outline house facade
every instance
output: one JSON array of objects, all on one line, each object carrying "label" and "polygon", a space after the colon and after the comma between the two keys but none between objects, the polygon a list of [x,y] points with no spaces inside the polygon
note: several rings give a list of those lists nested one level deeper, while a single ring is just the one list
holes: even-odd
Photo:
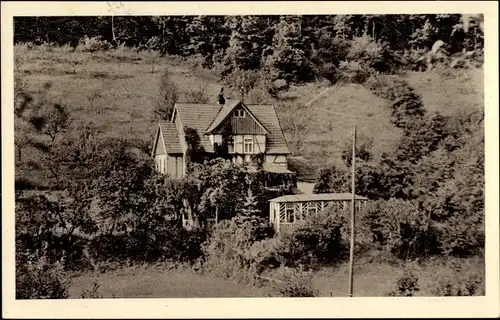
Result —
[{"label": "house facade", "polygon": [[[323,194],[304,194],[286,195],[269,200],[269,216],[270,222],[273,226],[276,232],[285,231],[300,221],[311,215],[318,213],[327,208],[334,207],[341,210],[350,210],[352,202],[352,195],[349,193],[327,193]],[[355,197],[355,203],[357,210],[362,209],[367,205],[368,198],[357,195]]]},{"label": "house facade", "polygon": [[287,157],[290,153],[283,134],[275,109],[273,105],[260,105],[246,104],[240,101],[223,100],[218,104],[201,104],[179,103],[175,105],[170,121],[159,123],[156,132],[152,154],[155,160],[157,170],[174,178],[181,178],[186,174],[188,143],[194,132],[199,138],[199,144],[205,153],[214,154],[223,148],[232,161],[241,164],[251,161],[253,156],[260,155],[263,170],[278,173],[291,173],[287,168]]}]

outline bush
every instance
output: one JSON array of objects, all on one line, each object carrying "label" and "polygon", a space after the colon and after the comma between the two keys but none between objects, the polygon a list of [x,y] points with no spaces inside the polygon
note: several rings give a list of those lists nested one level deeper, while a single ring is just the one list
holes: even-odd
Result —
[{"label": "bush", "polygon": [[251,89],[247,94],[245,98],[245,102],[249,104],[266,104],[270,103],[272,98],[268,91],[263,88],[259,86]]},{"label": "bush", "polygon": [[313,288],[312,279],[313,276],[311,272],[306,272],[299,269],[281,268],[272,273],[272,277],[280,281],[276,283],[273,283],[272,292],[268,295],[276,297],[315,297],[319,295],[319,291]]},{"label": "bush", "polygon": [[416,119],[420,119],[426,114],[423,104],[419,95],[415,93],[412,87],[408,85],[408,83],[397,76],[377,75],[371,75],[366,82],[366,86],[378,97],[392,101],[392,115],[391,122],[401,128],[405,128]]},{"label": "bush", "polygon": [[81,298],[84,299],[94,299],[103,298],[102,294],[99,291],[100,286],[99,285],[95,280],[93,283],[92,289],[88,289],[83,291],[81,295]]},{"label": "bush", "polygon": [[[204,267],[215,274],[224,278],[235,278],[244,282],[253,282],[258,271],[259,267],[254,259],[262,255],[255,250],[251,250],[252,245],[257,241],[265,239],[269,234],[269,227],[263,219],[256,218],[248,219],[241,216],[237,216],[230,220],[225,220],[216,224],[210,239],[203,246],[203,250],[205,262]],[[260,262],[265,259],[259,258]]]},{"label": "bush", "polygon": [[360,62],[356,61],[344,61],[340,63],[338,70],[340,71],[339,80],[349,83],[353,83],[362,84],[374,73],[373,69],[363,66]]},{"label": "bush", "polygon": [[405,50],[400,58],[401,63],[401,67],[406,70],[419,71],[425,71],[427,68],[426,53],[426,49],[414,49],[412,50]]},{"label": "bush", "polygon": [[458,274],[452,277],[446,277],[437,282],[432,290],[432,294],[436,296],[480,296],[485,295],[484,288],[484,278],[478,275],[473,274],[471,275],[464,275],[460,276]]},{"label": "bush", "polygon": [[205,104],[209,102],[210,100],[207,93],[207,85],[201,85],[197,87],[189,87],[184,94],[184,102],[191,103],[196,103]]},{"label": "bush", "polygon": [[359,63],[363,69],[372,69],[376,72],[385,73],[393,73],[399,65],[399,61],[398,61],[390,48],[381,42],[373,42],[370,37],[363,36],[353,39],[353,40],[346,56],[346,61]]},{"label": "bush", "polygon": [[77,48],[81,51],[84,52],[100,52],[109,50],[111,48],[111,44],[100,37],[94,37],[88,38],[90,37],[86,36],[82,39],[81,39],[79,43]]},{"label": "bush", "polygon": [[345,231],[347,225],[345,217],[343,212],[335,210],[325,210],[317,214],[312,215],[300,222],[289,232],[281,232],[280,237],[282,242],[280,254],[285,265],[290,267],[305,266],[310,268],[314,268],[320,265],[336,262],[344,258],[347,251],[347,247],[346,240],[348,237]]},{"label": "bush", "polygon": [[418,277],[410,270],[405,270],[404,275],[397,280],[395,290],[389,293],[388,296],[401,297],[407,297],[414,296],[420,289],[418,285]]},{"label": "bush", "polygon": [[68,298],[68,280],[63,277],[60,269],[52,265],[47,264],[44,260],[40,260],[34,264],[16,264],[16,299],[64,299]]},{"label": "bush", "polygon": [[431,253],[439,252],[439,244],[437,241],[437,232],[431,223],[428,227],[428,217],[426,213],[418,209],[414,202],[397,199],[391,199],[392,200],[374,202],[370,206],[364,219],[365,224],[369,226],[370,232],[373,238],[372,241],[382,249],[392,252],[398,257],[404,259],[408,259],[413,258]]}]

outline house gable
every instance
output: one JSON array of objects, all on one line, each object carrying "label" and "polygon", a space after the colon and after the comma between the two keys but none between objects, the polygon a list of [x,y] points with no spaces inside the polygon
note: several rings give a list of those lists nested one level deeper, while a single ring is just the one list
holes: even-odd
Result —
[{"label": "house gable", "polygon": [[[214,152],[214,147],[209,133],[207,135],[207,128],[218,127],[213,124],[218,122],[222,125],[225,120],[231,121],[230,117],[233,110],[241,102],[237,101],[227,100],[225,105],[207,104],[176,103],[171,120],[177,128],[177,132],[181,146],[185,152],[186,143],[183,133],[183,128],[192,128],[196,130],[200,137],[200,141],[206,152]],[[244,116],[252,115],[249,118],[255,117],[257,124],[261,124],[266,131],[265,136],[265,154],[285,155],[290,153],[275,110],[273,105],[247,105],[243,104],[241,105],[250,112]],[[256,133],[248,133],[251,135],[260,135]]]},{"label": "house gable", "polygon": [[182,152],[179,141],[179,137],[176,131],[175,124],[171,123],[159,123],[152,151],[152,156],[158,155],[171,154],[182,154]]},{"label": "house gable", "polygon": [[158,155],[164,155],[165,153],[165,146],[163,138],[161,134],[161,129],[158,127],[153,150],[153,156]]},{"label": "house gable", "polygon": [[[222,134],[243,135],[247,134],[256,135],[265,135],[268,133],[263,127],[263,126],[256,121],[243,109],[235,108],[228,118],[220,124],[218,128],[212,131],[212,134]],[[243,111],[243,117],[241,115]]]},{"label": "house gable", "polygon": [[[205,134],[219,134],[224,131],[227,133],[236,134],[269,134],[270,132],[245,104],[240,101],[231,102],[223,106],[213,121],[208,127],[205,132]],[[229,129],[229,132],[225,131]]]}]

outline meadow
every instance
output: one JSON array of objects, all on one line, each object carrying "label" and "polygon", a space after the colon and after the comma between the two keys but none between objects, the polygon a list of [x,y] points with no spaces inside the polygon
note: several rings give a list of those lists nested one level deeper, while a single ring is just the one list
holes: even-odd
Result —
[{"label": "meadow", "polygon": [[[46,83],[52,84],[48,93],[50,101],[68,106],[74,125],[92,122],[108,137],[138,139],[151,142],[156,128],[156,120],[153,111],[161,77],[166,70],[182,94],[196,87],[214,101],[223,84],[211,71],[201,68],[197,59],[172,56],[159,57],[153,53],[125,48],[93,53],[74,51],[69,47],[58,47],[15,45],[15,76],[23,80],[27,92],[40,91]],[[374,156],[378,157],[384,152],[391,153],[400,141],[401,131],[390,122],[390,103],[376,96],[361,84],[339,83],[332,86],[326,82],[318,81],[303,85],[291,85],[289,89],[263,102],[274,104],[290,146],[296,145],[293,140],[296,134],[289,122],[296,121],[305,126],[300,133],[301,148],[292,148],[291,168],[299,171],[299,178],[305,180],[313,178],[318,168],[333,164],[342,165],[340,153],[350,142],[353,123],[357,125],[359,141],[372,139]],[[73,274],[69,291],[70,298],[79,298],[83,292],[91,290],[95,282],[99,285],[99,296],[119,298],[172,297],[255,297],[267,295],[269,284],[259,287],[219,279],[209,274],[199,274],[189,268],[167,269],[156,266],[126,267],[104,273]],[[418,295],[433,295],[431,287],[439,279],[467,276],[473,274],[484,276],[483,263],[476,258],[462,259],[459,264],[443,256],[420,266],[364,255],[357,261],[355,291],[357,296],[383,296],[393,289],[395,282],[407,268],[413,268],[419,279],[421,288]],[[483,107],[483,74],[481,69],[438,71],[429,73],[415,72],[403,72],[398,75],[410,84],[422,98],[427,111],[452,116]],[[346,296],[348,275],[347,265],[343,263],[335,267],[324,267],[314,273],[313,284],[321,296]],[[240,94],[231,88],[225,88],[226,98],[238,98]]]},{"label": "meadow", "polygon": [[[167,71],[181,93],[179,101],[183,101],[183,94],[192,89],[203,91],[214,102],[221,87],[225,87],[226,97],[236,99],[240,97],[238,92],[220,82],[210,70],[202,68],[197,58],[184,58],[168,55],[160,57],[150,52],[121,47],[116,50],[90,53],[74,51],[68,46],[55,47],[15,45],[15,75],[21,78],[29,91],[40,91],[47,82],[52,85],[47,95],[53,101],[67,106],[74,118],[74,124],[92,122],[108,137],[132,138],[151,142],[157,125],[153,110],[158,93],[161,76]],[[401,130],[390,123],[390,103],[374,95],[362,85],[350,83],[339,83],[332,86],[327,81],[318,81],[302,85],[293,85],[275,98],[267,97],[262,103],[274,104],[290,148],[293,154],[290,160],[292,168],[299,171],[299,178],[310,181],[318,168],[332,164],[342,165],[340,158],[341,151],[350,143],[354,123],[357,127],[358,141],[372,140],[374,157],[378,157],[384,152],[392,153],[400,138]],[[443,72],[403,72],[398,75],[412,85],[421,97],[427,110],[450,116],[472,109],[483,109],[483,69],[467,70],[447,70]],[[296,132],[291,122],[303,124],[303,128]],[[300,138],[301,147],[296,149],[295,136]]]},{"label": "meadow", "polygon": [[[81,298],[85,292],[90,292],[97,285],[94,297],[111,298],[190,298],[257,297],[267,297],[272,291],[272,286],[276,283],[271,280],[263,280],[260,285],[243,284],[231,279],[221,279],[209,273],[201,274],[188,267],[173,269],[156,265],[143,265],[139,266],[125,267],[103,273],[93,272],[72,275],[69,290],[69,298],[76,299]],[[434,291],[438,282],[451,283],[457,279],[467,279],[473,277],[478,277],[484,281],[484,274],[483,261],[478,258],[471,258],[460,260],[438,258],[421,265],[414,263],[403,263],[394,261],[379,259],[373,256],[357,257],[354,269],[355,278],[354,285],[354,296],[367,297],[382,297],[396,289],[396,280],[403,276],[406,269],[411,269],[418,278],[418,291],[414,296],[433,296],[446,293]],[[317,290],[320,297],[348,297],[349,276],[347,263],[342,263],[334,267],[324,267],[319,270],[315,271],[312,281],[313,288]]]}]

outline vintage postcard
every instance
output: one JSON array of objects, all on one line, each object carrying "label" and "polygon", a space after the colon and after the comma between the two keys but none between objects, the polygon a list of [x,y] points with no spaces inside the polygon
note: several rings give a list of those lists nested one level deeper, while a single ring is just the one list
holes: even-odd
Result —
[{"label": "vintage postcard", "polygon": [[327,2],[2,2],[2,215],[3,315],[7,318],[82,318],[335,317],[486,317],[499,315],[498,98],[498,4],[494,2]]}]

